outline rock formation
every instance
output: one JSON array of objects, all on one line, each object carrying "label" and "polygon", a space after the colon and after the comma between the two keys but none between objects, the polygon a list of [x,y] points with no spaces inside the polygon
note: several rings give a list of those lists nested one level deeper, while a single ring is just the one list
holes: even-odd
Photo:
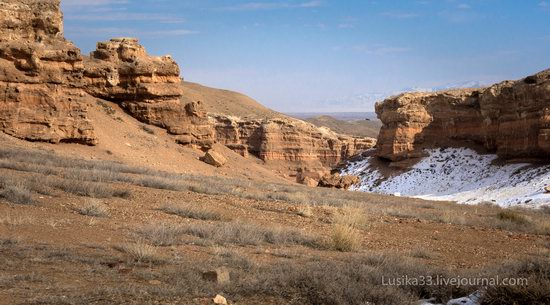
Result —
[{"label": "rock formation", "polygon": [[[63,38],[63,21],[59,0],[1,0],[0,5],[0,126],[0,131],[16,137],[32,141],[73,142],[94,145],[98,142],[93,130],[92,122],[87,118],[88,105],[102,99],[119,104],[131,115],[142,122],[165,128],[181,144],[209,148],[217,140],[245,157],[252,154],[265,161],[315,162],[327,167],[335,165],[344,159],[374,146],[374,139],[341,136],[325,128],[319,128],[301,121],[284,117],[277,119],[275,112],[270,111],[270,118],[243,120],[223,115],[215,115],[210,119],[199,101],[182,102],[184,95],[180,70],[176,62],[169,56],[151,57],[135,38],[118,38],[98,43],[97,49],[88,56],[82,56],[79,49]],[[257,108],[259,114],[267,111],[249,99],[245,104]]]},{"label": "rock formation", "polygon": [[180,100],[183,94],[180,75],[180,70],[176,62],[169,56],[155,57],[149,56],[144,48],[133,38],[119,38],[97,44],[97,50],[84,60],[85,71],[84,76],[86,91],[93,96],[118,103],[132,115],[140,121],[167,129],[169,133],[182,136],[177,139],[181,144],[189,144],[210,145],[213,141],[213,129],[199,103],[194,102],[183,106]]},{"label": "rock formation", "polygon": [[12,136],[32,141],[65,142],[75,142],[94,145],[97,141],[91,122],[87,119],[87,98],[78,87],[80,86],[83,72],[82,58],[79,49],[63,38],[63,23],[59,0],[1,0],[0,9],[0,130]]},{"label": "rock formation", "polygon": [[334,166],[343,160],[364,150],[372,148],[375,144],[375,139],[345,136],[339,135],[325,128],[319,128],[305,122],[288,118],[257,120],[244,120],[223,116],[213,116],[216,133],[216,140],[242,154],[250,153],[265,161],[271,161],[278,160],[295,162],[319,161],[326,166]]},{"label": "rock formation", "polygon": [[452,146],[457,147],[463,146],[481,149],[487,152],[495,153],[505,159],[521,159],[532,158],[547,159],[550,155],[550,69],[518,81],[506,81],[487,88],[454,90],[431,93],[406,93],[386,100],[376,106],[376,111],[383,124],[378,140],[377,156],[394,161],[398,161],[421,156],[423,148]]}]

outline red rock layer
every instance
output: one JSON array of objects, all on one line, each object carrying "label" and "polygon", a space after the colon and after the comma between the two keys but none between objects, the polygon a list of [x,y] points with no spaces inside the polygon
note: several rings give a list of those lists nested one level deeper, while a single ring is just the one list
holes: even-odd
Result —
[{"label": "red rock layer", "polygon": [[84,79],[86,83],[86,91],[91,95],[118,103],[132,115],[143,122],[165,128],[172,134],[181,135],[180,142],[187,144],[211,144],[214,138],[212,126],[209,124],[207,116],[198,103],[183,105],[180,100],[183,93],[181,83],[180,70],[176,62],[169,56],[155,57],[149,56],[143,47],[133,38],[117,38],[109,41],[98,43],[97,48],[84,62],[85,68]]},{"label": "red rock layer", "polygon": [[536,158],[547,159],[550,155],[550,69],[518,81],[508,81],[482,89],[469,89],[445,91],[432,93],[406,93],[386,100],[376,106],[376,111],[383,124],[378,140],[377,155],[383,158],[395,161],[421,156],[423,148],[430,148],[446,146],[478,146],[489,152],[493,152],[506,159],[521,158]]},{"label": "red rock layer", "polygon": [[0,5],[0,130],[15,137],[36,141],[47,141],[55,143],[63,141],[93,144],[97,142],[91,122],[87,118],[87,97],[77,88],[81,83],[83,68],[82,59],[79,49],[63,38],[63,25],[59,0],[1,0]]},{"label": "red rock layer", "polygon": [[265,161],[279,160],[297,162],[319,161],[326,166],[333,166],[355,154],[371,148],[375,145],[375,139],[343,136],[324,128],[319,128],[299,120],[285,119],[252,120],[244,121],[239,119],[222,116],[214,116],[217,141],[243,154],[250,153]]}]

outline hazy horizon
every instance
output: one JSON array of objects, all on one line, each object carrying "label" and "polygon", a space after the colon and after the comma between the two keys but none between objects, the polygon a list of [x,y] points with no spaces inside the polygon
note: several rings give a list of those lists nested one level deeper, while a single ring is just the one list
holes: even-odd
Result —
[{"label": "hazy horizon", "polygon": [[179,64],[186,80],[209,86],[237,91],[249,95],[268,107],[283,112],[372,112],[375,100],[407,88],[429,88],[468,84],[488,84],[508,79],[517,79],[550,67],[548,56],[550,49],[550,1],[474,0],[348,1],[320,0],[253,1],[173,0],[61,0],[65,16],[65,35],[87,53],[94,49],[96,42],[123,36],[137,37],[150,53],[156,55],[171,54]]}]

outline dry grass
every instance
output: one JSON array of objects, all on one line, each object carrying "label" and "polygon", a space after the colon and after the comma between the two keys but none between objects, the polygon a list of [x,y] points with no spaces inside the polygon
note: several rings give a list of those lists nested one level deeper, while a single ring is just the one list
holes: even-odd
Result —
[{"label": "dry grass", "polygon": [[152,224],[142,228],[138,230],[138,234],[149,242],[156,246],[169,246],[173,245],[177,243],[182,233],[180,229],[172,225],[162,223],[160,224]]},{"label": "dry grass", "polygon": [[[520,216],[510,220],[506,215],[497,216],[503,209],[491,205],[465,206],[449,203],[426,203],[419,200],[400,198],[393,198],[357,192],[345,192],[326,189],[317,189],[313,192],[305,186],[257,182],[230,178],[177,174],[130,166],[110,161],[87,161],[68,158],[47,152],[19,149],[0,148],[0,169],[6,169],[0,177],[0,191],[4,200],[18,202],[31,202],[34,193],[43,194],[50,193],[55,189],[81,196],[102,198],[117,197],[127,198],[130,194],[123,185],[129,185],[175,191],[189,191],[211,195],[228,195],[250,200],[267,201],[279,201],[302,206],[312,205],[317,206],[333,206],[337,207],[352,206],[366,210],[367,215],[375,217],[386,216],[401,218],[414,218],[431,222],[464,226],[493,228],[530,233],[550,235],[550,222],[546,210],[513,210]],[[14,179],[12,171],[32,173],[32,177],[24,179]],[[202,212],[190,211],[188,217],[201,218]],[[19,192],[5,189],[12,187],[22,186]],[[210,215],[203,218],[215,217]],[[122,185],[114,187],[117,183]]]},{"label": "dry grass", "polygon": [[157,263],[163,261],[163,260],[159,253],[158,248],[144,241],[139,241],[135,243],[123,244],[114,248],[129,255],[133,259],[137,262]]},{"label": "dry grass", "polygon": [[84,206],[76,208],[76,210],[79,214],[87,216],[96,217],[107,217],[109,216],[109,212],[106,206],[97,201],[88,201]]},{"label": "dry grass", "polygon": [[198,225],[196,224],[184,226],[181,229],[183,233],[205,239],[220,245],[230,244],[245,245],[258,245],[265,243],[276,245],[301,245],[316,248],[320,247],[319,239],[308,235],[298,230],[294,229],[277,227],[275,228],[269,228],[256,225],[235,222],[210,225],[212,224],[204,224]]},{"label": "dry grass", "polygon": [[307,218],[313,217],[314,213],[313,212],[313,208],[310,206],[312,205],[299,205],[297,209],[297,214],[302,217]]},{"label": "dry grass", "polygon": [[29,205],[34,204],[35,202],[32,197],[32,193],[25,185],[21,184],[14,184],[12,185],[0,185],[0,198],[4,199],[10,202],[18,204]]},{"label": "dry grass", "polygon": [[361,244],[361,236],[359,232],[356,228],[346,225],[338,224],[334,224],[331,230],[331,243],[330,245],[332,249],[343,252],[347,252],[356,251],[360,248]]},{"label": "dry grass", "polygon": [[359,229],[363,228],[368,224],[363,209],[346,206],[338,210],[334,217],[331,232],[330,247],[335,250],[344,252],[357,251],[361,246],[362,238]]},{"label": "dry grass", "polygon": [[223,215],[219,212],[209,208],[204,207],[202,204],[196,203],[182,203],[178,204],[172,204],[164,206],[159,210],[169,214],[176,215],[181,217],[202,220],[215,220],[213,221],[230,220]]},{"label": "dry grass", "polygon": [[9,214],[3,214],[5,215],[0,215],[0,225],[15,226],[19,226],[24,225],[33,224],[35,223],[35,219],[31,218],[30,216],[26,216]]}]

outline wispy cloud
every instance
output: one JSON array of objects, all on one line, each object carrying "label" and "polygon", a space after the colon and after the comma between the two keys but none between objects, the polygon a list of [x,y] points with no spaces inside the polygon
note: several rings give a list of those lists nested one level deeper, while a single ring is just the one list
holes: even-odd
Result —
[{"label": "wispy cloud", "polygon": [[544,8],[548,8],[550,7],[550,3],[546,1],[541,1],[540,3],[539,1],[539,6]]},{"label": "wispy cloud", "polygon": [[71,28],[66,32],[70,35],[88,37],[97,37],[101,36],[110,37],[124,37],[129,36],[138,37],[172,37],[183,36],[197,34],[200,32],[187,29],[157,30],[151,31],[144,31],[139,29],[131,28],[105,27],[94,28],[80,27],[82,28],[75,27],[77,28]]},{"label": "wispy cloud", "polygon": [[117,5],[127,4],[130,2],[127,0],[65,0],[62,2],[65,7],[71,8],[100,6]]},{"label": "wispy cloud", "polygon": [[471,9],[471,6],[468,4],[462,3],[456,6],[458,7],[456,8],[464,10]]},{"label": "wispy cloud", "polygon": [[223,7],[218,9],[229,11],[248,11],[271,10],[289,9],[304,8],[304,9],[311,8],[315,8],[319,7],[323,5],[323,1],[317,0],[316,1],[298,2],[285,2],[281,1],[277,2],[250,2],[238,5]]},{"label": "wispy cloud", "polygon": [[400,19],[410,19],[419,17],[420,15],[416,13],[407,12],[403,12],[389,11],[390,12],[385,12],[381,15],[389,18]]},{"label": "wispy cloud", "polygon": [[92,14],[73,14],[67,15],[66,20],[90,21],[157,21],[163,23],[182,23],[185,21],[183,18],[166,15],[162,14],[144,13],[118,12],[105,12],[101,14],[94,13]]}]

